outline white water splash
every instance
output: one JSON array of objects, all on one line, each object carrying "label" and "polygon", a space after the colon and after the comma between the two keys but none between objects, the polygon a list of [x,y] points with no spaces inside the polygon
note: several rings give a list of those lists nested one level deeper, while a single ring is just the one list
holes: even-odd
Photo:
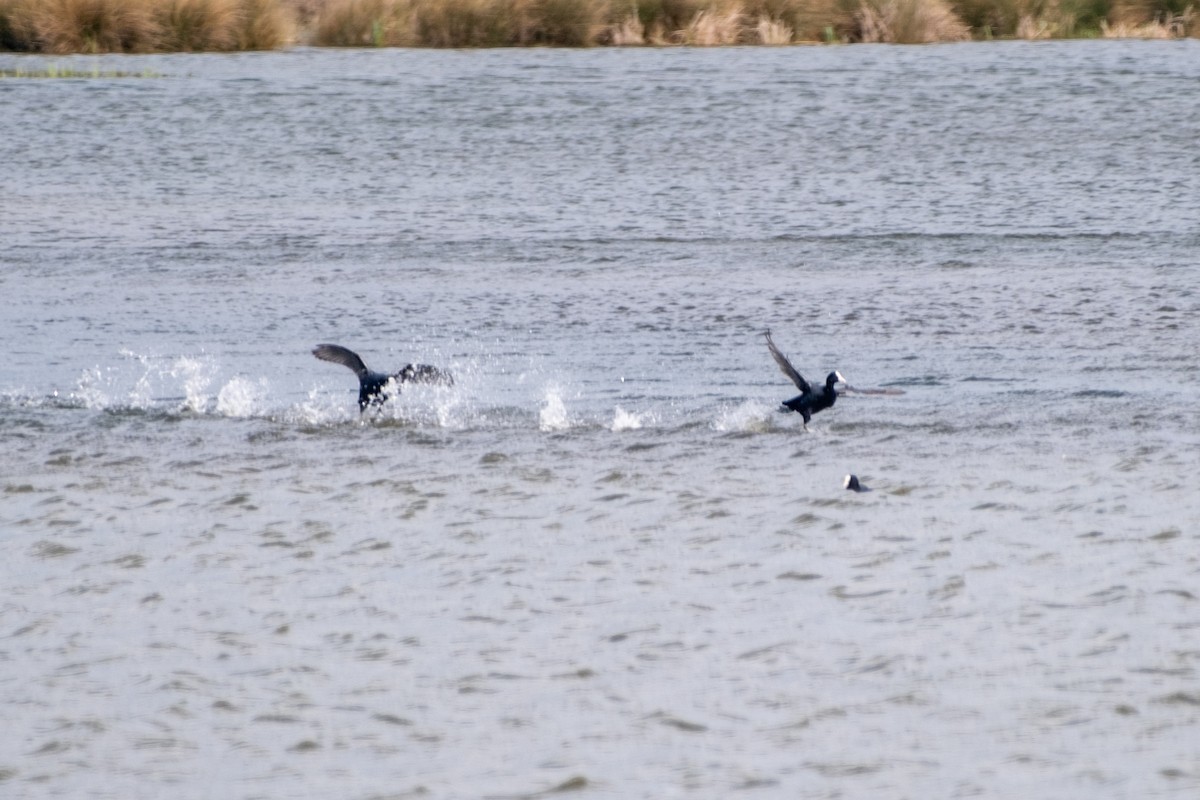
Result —
[{"label": "white water splash", "polygon": [[774,410],[757,401],[744,401],[738,405],[730,407],[723,407],[712,424],[714,429],[721,432],[764,432],[771,429]]},{"label": "white water splash", "polygon": [[304,426],[319,426],[346,422],[359,417],[357,405],[334,404],[328,390],[323,387],[314,387],[308,391],[306,401],[293,405],[278,416],[283,421]]},{"label": "white water splash", "polygon": [[97,367],[83,372],[79,379],[73,396],[81,402],[85,408],[94,410],[106,407],[109,403],[109,396],[102,386],[104,378],[101,368]]},{"label": "white water splash", "polygon": [[211,399],[206,392],[212,381],[215,370],[213,365],[209,359],[185,356],[176,360],[168,373],[174,378],[182,378],[185,395],[183,409],[202,414],[209,408]]},{"label": "white water splash", "polygon": [[95,410],[109,409],[118,406],[135,409],[146,409],[151,405],[152,392],[151,369],[147,358],[123,349],[119,354],[133,362],[133,373],[123,365],[104,367],[97,366],[86,370],[79,377],[73,396],[87,408]]},{"label": "white water splash", "polygon": [[253,416],[263,410],[270,388],[268,381],[264,378],[254,381],[244,377],[236,376],[227,382],[218,393],[216,401],[216,411],[223,416],[243,418]]},{"label": "white water splash", "polygon": [[631,412],[627,411],[619,406],[614,409],[614,416],[610,429],[614,432],[639,429],[643,427],[644,421],[648,415]]},{"label": "white water splash", "polygon": [[568,429],[570,425],[570,420],[558,387],[548,387],[544,396],[543,405],[539,413],[539,426],[542,431],[559,431]]},{"label": "white water splash", "polygon": [[119,408],[147,410],[170,402],[174,410],[197,413],[209,413],[219,401],[208,392],[218,372],[217,364],[208,356],[180,356],[166,363],[161,359],[122,350],[124,362],[110,366],[87,369],[79,377],[73,397],[90,409],[108,409]]},{"label": "white water splash", "polygon": [[463,415],[465,407],[461,393],[440,388],[434,404],[434,410],[439,428],[463,428]]}]

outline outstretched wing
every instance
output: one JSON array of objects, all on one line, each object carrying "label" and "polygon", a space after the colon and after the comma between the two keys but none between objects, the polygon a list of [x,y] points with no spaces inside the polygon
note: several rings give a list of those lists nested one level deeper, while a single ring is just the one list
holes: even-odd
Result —
[{"label": "outstretched wing", "polygon": [[318,359],[344,365],[352,370],[361,377],[369,372],[361,358],[351,350],[335,344],[318,344],[311,353]]},{"label": "outstretched wing", "polygon": [[800,389],[802,393],[807,393],[811,391],[809,384],[791,364],[775,345],[768,330],[763,334],[766,338],[767,345],[772,356],[784,374]]}]

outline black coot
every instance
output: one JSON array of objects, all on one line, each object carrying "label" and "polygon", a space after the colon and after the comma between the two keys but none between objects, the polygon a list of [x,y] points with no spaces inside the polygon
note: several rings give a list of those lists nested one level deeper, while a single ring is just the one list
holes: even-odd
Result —
[{"label": "black coot", "polygon": [[805,429],[813,414],[833,406],[837,398],[836,383],[846,381],[838,371],[829,373],[823,386],[812,387],[794,367],[775,345],[769,330],[764,333],[770,353],[782,371],[800,389],[801,394],[782,403],[785,407],[802,415]]},{"label": "black coot", "polygon": [[449,373],[430,365],[418,364],[409,364],[396,373],[390,374],[371,371],[357,354],[347,348],[334,344],[318,344],[313,351],[313,355],[319,359],[343,365],[355,372],[360,382],[359,400],[360,414],[369,404],[380,405],[388,400],[388,396],[384,390],[388,382],[393,380],[398,384],[409,382],[448,385],[453,385],[453,378]]}]

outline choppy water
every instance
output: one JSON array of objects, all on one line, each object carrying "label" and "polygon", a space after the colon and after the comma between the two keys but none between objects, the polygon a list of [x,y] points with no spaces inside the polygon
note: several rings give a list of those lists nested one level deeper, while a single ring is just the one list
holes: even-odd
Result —
[{"label": "choppy water", "polygon": [[[1200,354],[1200,41],[650,51],[338,52],[82,59],[161,78],[0,81],[0,332],[0,576],[0,794],[6,797],[376,798],[389,797],[817,797],[1192,798],[1200,791]],[[421,360],[454,370],[454,388],[417,388],[360,422],[351,373],[308,354],[322,340],[349,345],[379,370]],[[847,395],[809,427],[775,409],[792,392],[757,335],[767,327],[808,376],[839,368],[854,386],[902,389],[902,395]],[[843,492],[845,473],[856,472],[874,491]]]}]

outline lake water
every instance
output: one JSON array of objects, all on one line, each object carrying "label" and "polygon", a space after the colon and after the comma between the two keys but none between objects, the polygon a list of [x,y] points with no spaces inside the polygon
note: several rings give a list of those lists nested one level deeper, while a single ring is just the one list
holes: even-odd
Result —
[{"label": "lake water", "polygon": [[[0,81],[0,325],[6,355],[0,363],[0,796],[19,798],[515,798],[572,795],[620,798],[1196,798],[1200,777],[1200,40],[681,50],[338,51],[53,59],[62,66],[152,73],[151,77]],[[353,373],[310,356],[317,342],[343,343],[379,370],[422,361],[451,369],[454,387],[415,387],[360,419]],[[765,329],[810,379],[838,368],[855,388],[808,426],[778,405],[796,393],[763,346]],[[0,67],[36,68],[51,60],[0,54]],[[852,472],[873,491],[842,490]]]}]

